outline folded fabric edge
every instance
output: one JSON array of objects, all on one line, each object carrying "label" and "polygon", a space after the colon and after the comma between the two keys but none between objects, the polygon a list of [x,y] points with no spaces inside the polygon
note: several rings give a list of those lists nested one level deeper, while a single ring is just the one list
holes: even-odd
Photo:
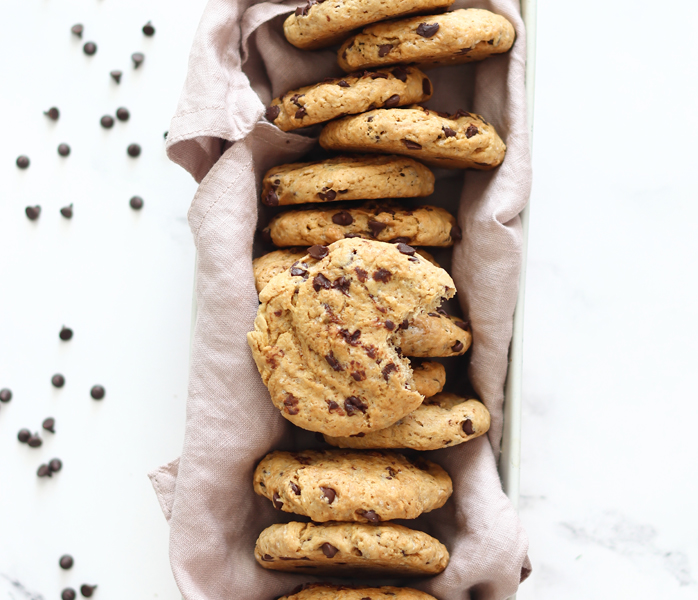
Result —
[{"label": "folded fabric edge", "polygon": [[167,521],[171,519],[172,510],[180,460],[180,456],[172,461],[152,471],[147,474],[150,480],[155,492],[162,511]]}]

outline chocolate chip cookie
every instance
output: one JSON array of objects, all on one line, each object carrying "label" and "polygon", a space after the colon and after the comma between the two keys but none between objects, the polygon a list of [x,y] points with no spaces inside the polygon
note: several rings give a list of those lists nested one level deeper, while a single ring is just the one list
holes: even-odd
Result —
[{"label": "chocolate chip cookie", "polygon": [[452,482],[447,472],[434,463],[421,459],[411,462],[403,454],[392,452],[338,450],[308,451],[295,453],[276,451],[264,457],[255,470],[253,480],[255,492],[271,500],[275,508],[287,512],[307,516],[316,522],[339,521],[353,521],[365,523],[376,523],[397,519],[411,519],[442,506],[452,494]]},{"label": "chocolate chip cookie", "polygon": [[287,18],[284,24],[284,33],[288,41],[298,48],[310,50],[330,46],[341,42],[354,30],[374,22],[421,12],[430,12],[450,6],[454,0],[400,0],[396,2],[387,2],[383,0],[336,0],[330,3],[323,0],[310,0],[303,6],[298,7],[292,15]]},{"label": "chocolate chip cookie", "polygon": [[270,223],[267,229],[273,243],[279,247],[321,244],[326,245],[347,238],[363,238],[389,242],[407,244],[413,246],[426,246],[449,247],[462,236],[453,216],[446,210],[432,206],[422,206],[410,209],[393,202],[379,202],[371,201],[355,207],[335,208],[326,207],[301,210],[291,210],[277,215]]},{"label": "chocolate chip cookie", "polygon": [[299,265],[274,277],[262,291],[254,330],[248,334],[248,341],[256,364],[273,402],[286,418],[302,428],[340,437],[385,428],[416,409],[424,398],[416,389],[409,361],[397,349],[395,338],[400,324],[423,311],[431,312],[455,293],[455,285],[447,272],[415,256],[414,249],[403,244],[389,244],[363,239],[343,239],[328,246],[312,246],[308,251],[311,259],[305,268]]},{"label": "chocolate chip cookie", "polygon": [[402,352],[406,355],[412,357],[439,357],[458,356],[464,354],[472,344],[472,336],[468,323],[456,317],[449,315],[439,308],[437,311],[421,312],[405,324],[406,328],[402,329],[396,343],[401,344]]},{"label": "chocolate chip cookie", "polygon": [[408,448],[423,451],[439,449],[457,445],[484,434],[490,429],[490,415],[486,407],[477,400],[464,398],[448,393],[440,393],[428,399],[416,410],[388,428],[358,437],[350,437],[336,438],[325,435],[325,439],[329,444],[342,448],[358,448],[363,449],[386,448]]},{"label": "chocolate chip cookie", "polygon": [[363,68],[402,63],[413,63],[429,65],[457,64],[482,60],[492,55],[507,52],[514,43],[515,31],[511,23],[503,17],[483,9],[462,9],[442,14],[404,19],[371,25],[347,40],[338,51],[338,63],[345,72]]},{"label": "chocolate chip cookie", "polygon": [[401,588],[389,586],[377,587],[342,586],[320,583],[313,583],[300,586],[287,595],[281,597],[277,600],[436,600],[432,595],[410,588]]},{"label": "chocolate chip cookie", "polygon": [[320,136],[320,144],[326,149],[355,152],[372,152],[409,155],[427,164],[449,168],[469,168],[488,170],[498,166],[504,160],[506,146],[493,127],[480,116],[460,110],[452,116],[414,105],[404,109],[379,109],[333,121],[325,126]]},{"label": "chocolate chip cookie", "polygon": [[432,397],[442,391],[446,381],[446,375],[445,368],[442,364],[431,361],[411,361],[415,386],[419,392],[426,398]]},{"label": "chocolate chip cookie", "polygon": [[266,173],[262,181],[262,202],[270,206],[339,201],[418,197],[430,195],[434,189],[434,176],[429,168],[414,160],[403,156],[340,156],[317,162],[288,164],[275,167]]},{"label": "chocolate chip cookie", "polygon": [[328,121],[338,117],[360,113],[379,107],[391,108],[426,101],[431,97],[433,87],[426,75],[414,67],[397,66],[393,68],[352,73],[340,78],[330,78],[313,85],[290,91],[278,98],[274,99],[266,111],[266,118],[284,131],[289,131]]}]

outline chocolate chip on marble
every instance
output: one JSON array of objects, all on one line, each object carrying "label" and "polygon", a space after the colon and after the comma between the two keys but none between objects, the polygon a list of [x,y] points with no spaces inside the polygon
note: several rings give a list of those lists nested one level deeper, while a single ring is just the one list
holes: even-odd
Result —
[{"label": "chocolate chip on marble", "polygon": [[455,137],[456,135],[456,131],[449,127],[443,126],[442,129],[443,132],[446,137]]},{"label": "chocolate chip on marble", "polygon": [[143,34],[149,37],[153,36],[155,33],[155,29],[150,20],[143,26],[142,30]]},{"label": "chocolate chip on marble", "polygon": [[82,38],[82,35],[84,30],[84,26],[81,24],[76,24],[71,27],[71,33],[75,35],[80,38]]},{"label": "chocolate chip on marble", "polygon": [[347,211],[340,211],[332,216],[332,223],[343,226],[347,226],[352,224],[354,220],[351,214]]},{"label": "chocolate chip on marble", "polygon": [[407,68],[400,66],[394,68],[391,72],[394,77],[402,81],[402,82],[406,82],[408,73],[411,72]]},{"label": "chocolate chip on marble", "polygon": [[97,45],[93,42],[86,42],[83,47],[83,51],[86,55],[91,56],[95,54],[97,50]]},{"label": "chocolate chip on marble", "polygon": [[130,117],[130,113],[127,108],[123,107],[121,107],[117,109],[116,114],[117,119],[123,122],[124,121],[128,121]]},{"label": "chocolate chip on marble", "polygon": [[416,250],[412,247],[404,243],[400,242],[401,243],[397,243],[397,248],[399,252],[405,255],[412,256],[415,254]]},{"label": "chocolate chip on marble", "polygon": [[93,399],[98,400],[102,400],[105,396],[105,392],[106,394],[104,387],[100,385],[96,385],[91,388],[90,394]]},{"label": "chocolate chip on marble", "polygon": [[141,149],[140,145],[133,143],[135,144],[130,144],[127,149],[127,152],[129,156],[134,158],[139,156],[141,153]]},{"label": "chocolate chip on marble", "polygon": [[374,272],[372,277],[376,281],[385,283],[389,282],[392,276],[391,272],[383,268],[381,268]]},{"label": "chocolate chip on marble", "polygon": [[33,434],[35,435],[31,435],[27,442],[28,445],[33,448],[37,448],[41,446],[43,442],[41,438],[37,435],[39,434]]},{"label": "chocolate chip on marble", "polygon": [[467,139],[469,139],[478,134],[479,132],[478,128],[474,125],[470,124],[466,130],[465,134]]},{"label": "chocolate chip on marble", "polygon": [[324,191],[317,194],[320,199],[324,201],[332,201],[336,198],[336,194],[337,195],[335,191],[331,189],[327,190],[322,190]]},{"label": "chocolate chip on marble", "polygon": [[49,118],[54,121],[58,120],[60,115],[59,109],[56,107],[52,107],[48,110],[43,113]]},{"label": "chocolate chip on marble", "polygon": [[43,429],[44,429],[52,433],[55,433],[55,419],[50,417],[44,420],[42,424]]},{"label": "chocolate chip on marble", "polygon": [[135,52],[131,56],[134,66],[135,69],[139,68],[142,63],[144,62],[145,58],[144,54],[139,52]]},{"label": "chocolate chip on marble", "polygon": [[344,369],[341,364],[334,356],[331,351],[325,358],[327,362],[331,367],[335,371],[343,371]]},{"label": "chocolate chip on marble", "polygon": [[329,247],[322,245],[314,245],[309,247],[307,251],[310,256],[315,259],[318,260],[322,259],[327,256],[329,252]]},{"label": "chocolate chip on marble", "polygon": [[70,154],[71,150],[69,145],[64,143],[62,143],[58,145],[57,151],[60,156],[66,157]]},{"label": "chocolate chip on marble", "polygon": [[28,441],[31,437],[31,432],[27,429],[21,429],[18,433],[17,437],[19,442],[23,443],[27,443]]},{"label": "chocolate chip on marble", "polygon": [[88,598],[92,596],[97,587],[95,584],[94,586],[86,584],[83,584],[80,589],[80,591],[83,597],[87,597]]},{"label": "chocolate chip on marble", "polygon": [[62,468],[62,461],[57,458],[53,458],[48,464],[50,471],[54,473],[60,471]]},{"label": "chocolate chip on marble", "polygon": [[432,89],[430,81],[428,78],[424,78],[422,82],[422,89],[425,96],[427,96],[431,95],[432,91]]},{"label": "chocolate chip on marble", "polygon": [[71,203],[70,205],[63,207],[60,209],[60,213],[63,217],[67,219],[71,219],[73,215],[73,204]]},{"label": "chocolate chip on marble", "polygon": [[52,472],[47,464],[41,464],[37,471],[37,476],[41,478],[44,477],[48,477],[52,476]]},{"label": "chocolate chip on marble", "polygon": [[61,599],[64,600],[75,600],[77,596],[77,595],[74,589],[70,588],[67,588],[62,591],[61,595]]},{"label": "chocolate chip on marble", "polygon": [[114,81],[118,84],[120,83],[121,78],[123,74],[122,71],[118,70],[114,70],[110,72],[110,75]]},{"label": "chocolate chip on marble", "polygon": [[72,329],[62,326],[62,327],[59,333],[59,338],[64,341],[67,341],[73,338],[73,333]]},{"label": "chocolate chip on marble", "polygon": [[386,108],[392,108],[398,106],[400,102],[400,96],[396,94],[394,95],[393,95],[385,101],[384,106]]},{"label": "chocolate chip on marble", "polygon": [[390,331],[392,331],[395,329],[395,325],[393,321],[389,320],[386,320],[384,324],[384,327]]},{"label": "chocolate chip on marble", "polygon": [[397,366],[393,363],[391,362],[386,365],[381,371],[382,375],[386,382],[389,380],[389,377],[391,373],[398,370]]},{"label": "chocolate chip on marble", "polygon": [[110,115],[105,115],[100,119],[100,123],[103,128],[109,129],[113,127],[115,121],[114,120]]},{"label": "chocolate chip on marble", "polygon": [[416,30],[417,34],[421,36],[426,38],[430,38],[438,32],[440,26],[439,23],[421,23]]},{"label": "chocolate chip on marble", "polygon": [[377,238],[380,233],[386,228],[388,227],[388,224],[379,221],[373,220],[368,220],[368,226],[370,230],[373,237]]},{"label": "chocolate chip on marble", "polygon": [[339,549],[330,544],[326,542],[321,545],[321,549],[324,555],[328,558],[333,558],[339,551]]},{"label": "chocolate chip on marble", "polygon": [[346,399],[344,403],[344,407],[346,411],[348,416],[352,416],[358,412],[366,413],[367,406],[356,396],[351,396]]},{"label": "chocolate chip on marble", "polygon": [[282,509],[283,503],[284,502],[281,502],[279,494],[276,492],[274,492],[272,498],[272,502],[275,509],[280,510]]},{"label": "chocolate chip on marble", "polygon": [[421,150],[422,146],[418,143],[407,139],[403,139],[401,140],[407,149],[416,150]]},{"label": "chocolate chip on marble", "polygon": [[291,415],[295,415],[299,413],[298,404],[299,404],[299,400],[289,393],[286,397],[283,402],[286,412]]},{"label": "chocolate chip on marble", "polygon": [[323,499],[326,499],[328,502],[328,504],[332,504],[336,497],[336,492],[333,488],[321,486],[320,489],[323,495]]},{"label": "chocolate chip on marble", "polygon": [[129,204],[131,208],[135,210],[139,210],[143,208],[144,204],[144,203],[143,199],[139,196],[134,196],[129,200]]},{"label": "chocolate chip on marble", "polygon": [[471,419],[467,419],[463,422],[462,427],[463,431],[468,435],[472,435],[474,432],[474,430]]},{"label": "chocolate chip on marble", "polygon": [[386,44],[384,45],[380,45],[378,51],[378,56],[380,57],[384,57],[389,54],[392,49],[393,49],[393,45],[391,44]]},{"label": "chocolate chip on marble", "polygon": [[59,560],[59,565],[62,569],[67,570],[71,568],[74,564],[74,560],[72,556],[66,554],[66,555],[61,556]]},{"label": "chocolate chip on marble", "polygon": [[41,211],[41,207],[38,205],[34,206],[27,206],[25,209],[26,216],[32,221],[38,219],[40,215]]},{"label": "chocolate chip on marble", "polygon": [[20,169],[24,169],[28,168],[30,164],[30,160],[27,156],[23,155],[20,155],[16,160],[16,164]]},{"label": "chocolate chip on marble", "polygon": [[461,341],[457,341],[451,348],[454,352],[458,353],[462,351],[464,347],[463,343]]}]

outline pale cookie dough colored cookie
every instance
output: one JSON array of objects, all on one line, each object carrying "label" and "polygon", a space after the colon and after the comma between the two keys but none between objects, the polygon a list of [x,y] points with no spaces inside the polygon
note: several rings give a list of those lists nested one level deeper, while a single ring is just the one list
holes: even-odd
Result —
[{"label": "pale cookie dough colored cookie", "polygon": [[292,522],[285,524],[275,524],[262,531],[255,545],[255,558],[262,567],[274,570],[313,574],[335,574],[339,576],[368,576],[382,575],[419,576],[432,575],[442,572],[448,564],[449,556],[447,549],[439,541],[425,533],[395,524],[374,525],[351,523],[332,523],[320,525],[309,523]]},{"label": "pale cookie dough colored cookie", "polygon": [[430,165],[452,168],[473,168],[487,171],[501,164],[505,156],[506,146],[493,127],[480,116],[462,111],[450,116],[415,105],[405,109],[378,109],[359,115],[346,117],[327,124],[322,131],[319,140],[324,149],[354,152],[372,152],[408,155]]},{"label": "pale cookie dough colored cookie", "polygon": [[280,597],[278,600],[397,600],[436,600],[432,595],[410,588],[401,588],[389,586],[375,587],[368,587],[337,585],[318,583],[300,585],[288,595]]},{"label": "pale cookie dough colored cookie", "polygon": [[400,244],[389,244],[361,239],[345,239],[328,246],[310,247],[308,267],[292,269],[275,276],[262,291],[254,330],[248,334],[248,341],[256,364],[273,402],[285,418],[302,428],[338,436],[351,435],[387,427],[418,407],[424,398],[415,388],[410,362],[395,347],[396,325],[424,310],[430,312],[455,293],[455,285],[446,271],[412,255],[415,250]]},{"label": "pale cookie dough colored cookie", "polygon": [[334,201],[367,200],[386,198],[402,198],[428,196],[434,191],[434,176],[429,168],[414,160],[403,156],[340,156],[317,162],[288,164],[275,167],[266,173],[262,181],[262,203],[273,206]]},{"label": "pale cookie dough colored cookie", "polygon": [[490,56],[508,51],[514,43],[515,31],[511,23],[502,16],[480,9],[461,9],[443,14],[411,18],[372,25],[346,41],[338,52],[338,63],[346,72],[364,68],[401,63],[413,63],[431,65],[464,63],[482,60]]},{"label": "pale cookie dough colored cookie", "polygon": [[396,342],[406,356],[415,357],[445,357],[462,355],[467,351],[472,342],[472,336],[468,324],[459,318],[447,315],[443,310],[438,311],[422,312],[409,321],[406,328],[401,330]]},{"label": "pale cookie dough colored cookie", "polygon": [[449,247],[462,236],[453,216],[446,210],[432,206],[420,206],[411,210],[392,202],[378,202],[372,201],[356,207],[338,208],[332,209],[328,207],[299,210],[291,210],[280,214],[273,218],[267,229],[273,243],[281,247],[319,244],[326,245],[347,238],[363,238],[395,243],[400,242],[414,246]]},{"label": "pale cookie dough colored cookie", "polygon": [[388,428],[368,434],[362,437],[348,437],[336,438],[325,435],[325,439],[329,444],[342,448],[370,449],[383,448],[408,448],[421,451],[441,449],[457,445],[484,434],[490,429],[490,415],[486,407],[479,401],[472,399],[467,400],[450,393],[440,393],[428,399],[416,410]]},{"label": "pale cookie dough colored cookie", "polygon": [[290,91],[278,98],[274,99],[266,111],[265,117],[285,132],[321,123],[350,114],[356,114],[380,107],[391,108],[426,101],[432,96],[432,85],[427,76],[414,67],[397,66],[393,68],[353,73],[341,78],[331,78],[319,83]]},{"label": "pale cookie dough colored cookie", "polygon": [[452,494],[452,482],[447,472],[434,463],[421,459],[411,462],[404,455],[394,452],[367,452],[334,449],[322,451],[308,450],[296,453],[276,451],[263,458],[253,474],[254,492],[271,500],[275,508],[287,512],[307,516],[316,522],[349,521],[377,523],[397,519],[411,519],[442,506]]},{"label": "pale cookie dough colored cookie", "polygon": [[336,0],[329,2],[322,0],[309,0],[306,5],[298,7],[284,22],[284,33],[288,41],[298,48],[310,50],[330,46],[341,42],[356,29],[378,21],[423,12],[428,13],[450,6],[455,0],[399,0],[395,1],[375,0]]},{"label": "pale cookie dough colored cookie", "polygon": [[431,361],[416,362],[411,360],[416,389],[426,398],[432,397],[442,391],[446,381],[446,375],[445,368],[442,364]]}]

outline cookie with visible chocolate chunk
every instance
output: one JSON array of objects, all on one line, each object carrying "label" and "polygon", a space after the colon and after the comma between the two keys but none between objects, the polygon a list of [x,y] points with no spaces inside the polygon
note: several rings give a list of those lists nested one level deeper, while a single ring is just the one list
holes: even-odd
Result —
[{"label": "cookie with visible chocolate chunk", "polygon": [[308,267],[285,271],[272,279],[262,291],[254,330],[248,334],[248,341],[256,364],[273,402],[286,418],[302,428],[338,436],[346,436],[387,427],[422,404],[423,397],[416,389],[410,364],[394,343],[399,325],[425,310],[431,312],[455,293],[455,284],[445,271],[414,255],[414,250],[408,246],[361,239],[343,239],[328,246],[312,246],[308,251],[313,261]]},{"label": "cookie with visible chocolate chunk", "polygon": [[512,47],[515,39],[515,28],[506,18],[483,9],[457,9],[443,14],[409,18],[371,25],[347,40],[338,51],[338,62],[341,68],[347,71],[400,63],[416,63],[422,65],[443,65],[464,63],[482,60],[490,56],[506,52]]},{"label": "cookie with visible chocolate chunk", "polygon": [[408,157],[370,155],[366,156],[340,156],[317,162],[288,164],[275,167],[266,173],[262,181],[262,202],[270,206],[339,201],[418,197],[430,195],[434,189],[434,175],[428,167]]},{"label": "cookie with visible chocolate chunk", "polygon": [[408,155],[430,165],[452,168],[472,168],[482,170],[489,170],[501,164],[505,157],[506,146],[493,127],[480,116],[460,110],[452,116],[414,105],[403,109],[379,109],[337,120],[327,124],[322,131],[319,140],[322,147],[326,149],[353,152],[371,152]]},{"label": "cookie with visible chocolate chunk", "polygon": [[254,471],[253,481],[255,493],[271,500],[275,508],[287,512],[307,516],[316,522],[347,521],[374,523],[396,519],[412,519],[443,506],[452,493],[452,483],[448,473],[435,463],[422,459],[412,462],[398,452],[368,452],[332,449],[321,451],[308,450],[296,453],[276,451],[265,456]]},{"label": "cookie with visible chocolate chunk", "polygon": [[[255,557],[258,563],[266,569],[298,573],[319,574],[333,574],[339,576],[375,576],[379,575],[418,576],[432,575],[442,572],[450,561],[448,551],[439,541],[425,533],[392,523],[376,525],[353,523],[332,523],[322,524],[291,522],[284,524],[275,524],[262,531],[255,544]],[[366,600],[366,596],[322,595],[328,600],[343,598]],[[429,594],[403,596],[415,600],[430,599]],[[387,597],[396,598],[390,591],[387,595],[372,596],[371,600]],[[298,598],[313,598],[317,596],[309,595]]]},{"label": "cookie with visible chocolate chunk", "polygon": [[462,355],[467,351],[472,342],[472,335],[468,323],[459,318],[449,315],[440,308],[436,311],[422,312],[409,321],[406,328],[402,330],[399,338],[404,355],[415,357],[445,357]]},{"label": "cookie with visible chocolate chunk", "polygon": [[445,368],[442,364],[431,361],[411,361],[415,386],[419,392],[426,398],[432,397],[442,391],[446,381],[446,375]]},{"label": "cookie with visible chocolate chunk", "polygon": [[284,33],[287,40],[296,47],[309,50],[330,46],[341,42],[356,29],[375,22],[422,12],[431,12],[450,6],[455,0],[402,0],[386,2],[385,0],[336,0],[329,2],[322,0],[309,0],[304,6],[300,6],[284,21]]},{"label": "cookie with visible chocolate chunk", "polygon": [[[446,210],[432,206],[420,206],[413,209],[406,208],[395,202],[379,202],[371,201],[355,207],[335,208],[328,207],[286,211],[273,218],[268,227],[268,232],[274,244],[280,247],[319,244],[328,244],[347,238],[364,238],[387,242],[407,244],[411,246],[428,246],[445,247],[452,246],[455,240],[460,238],[461,234],[454,217]],[[417,257],[412,257],[414,262],[419,261]]]},{"label": "cookie with visible chocolate chunk", "polygon": [[486,407],[479,400],[467,399],[448,393],[440,393],[428,399],[416,410],[388,428],[367,434],[361,437],[337,437],[325,436],[325,440],[330,444],[342,448],[366,449],[387,448],[408,448],[421,451],[434,450],[457,445],[484,434],[490,429],[490,415]]},{"label": "cookie with visible chocolate chunk", "polygon": [[[287,595],[281,597],[277,600],[436,600],[432,595],[410,588],[401,588],[389,586],[375,587],[335,585],[320,583],[313,583],[300,586]],[[356,543],[353,548],[358,548]]]},{"label": "cookie with visible chocolate chunk", "polygon": [[433,87],[427,76],[415,67],[396,66],[392,68],[352,73],[340,78],[330,78],[316,84],[289,91],[282,96],[273,100],[266,111],[266,118],[285,132],[325,122],[343,116],[360,113],[379,107],[391,108],[426,101],[431,97]]}]

